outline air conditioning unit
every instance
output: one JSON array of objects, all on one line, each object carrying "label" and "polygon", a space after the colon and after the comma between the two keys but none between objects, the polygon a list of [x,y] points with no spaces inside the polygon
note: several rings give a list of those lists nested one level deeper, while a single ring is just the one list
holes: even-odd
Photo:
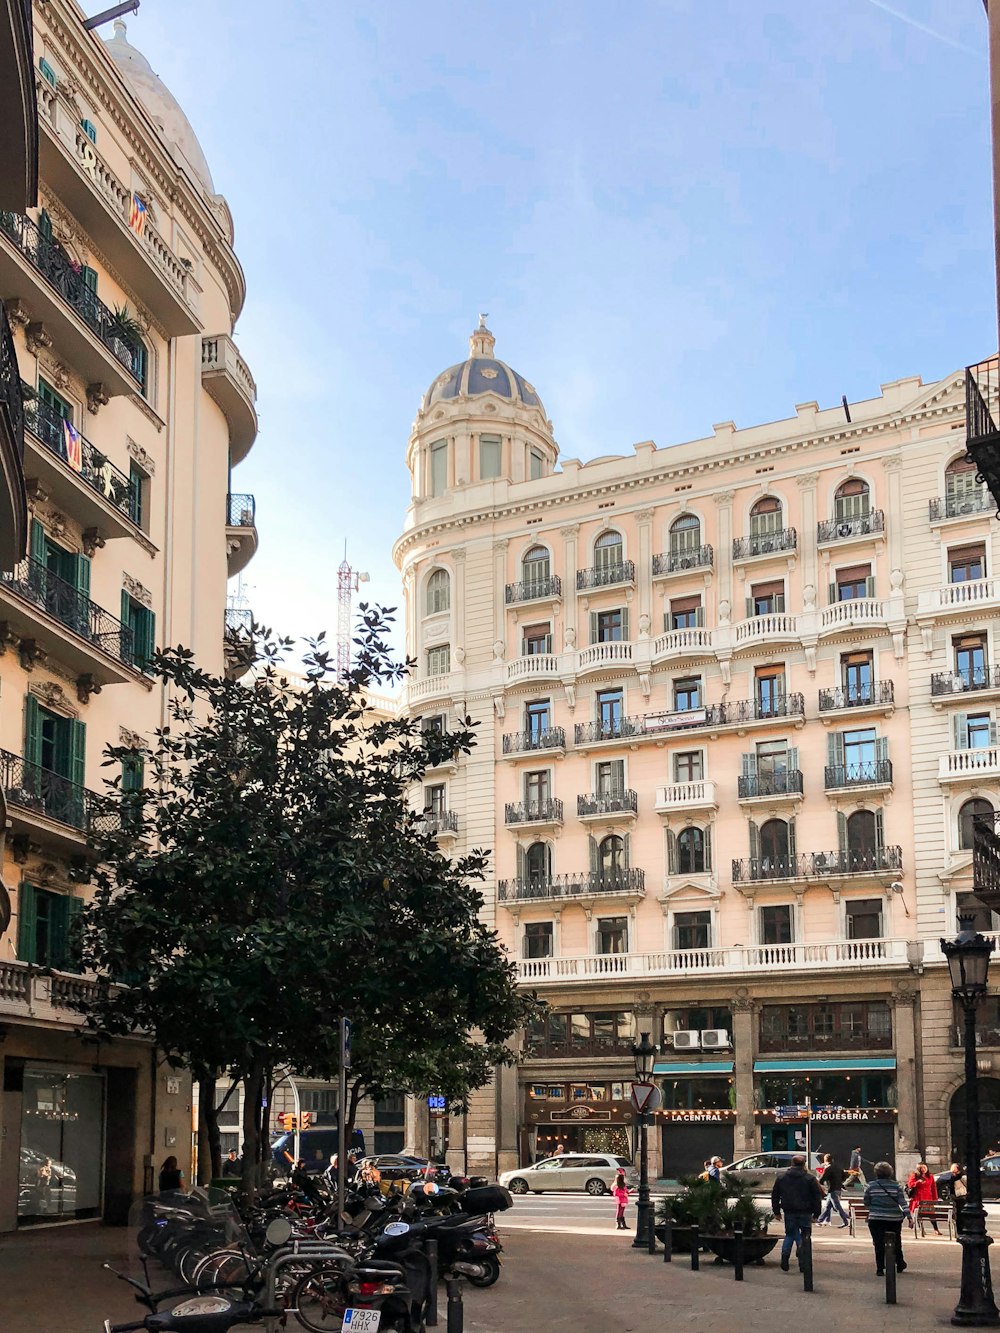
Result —
[{"label": "air conditioning unit", "polygon": [[681,1030],[673,1033],[673,1042],[674,1048],[678,1050],[685,1049],[700,1049],[700,1038],[701,1034],[696,1030]]},{"label": "air conditioning unit", "polygon": [[731,1044],[728,1031],[723,1029],[710,1029],[701,1031],[700,1035],[702,1048],[706,1049],[729,1048]]}]

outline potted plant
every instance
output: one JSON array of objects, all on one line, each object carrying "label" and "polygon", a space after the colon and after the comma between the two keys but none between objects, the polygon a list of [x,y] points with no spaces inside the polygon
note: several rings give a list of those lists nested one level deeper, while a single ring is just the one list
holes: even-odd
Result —
[{"label": "potted plant", "polygon": [[692,1242],[691,1231],[697,1225],[701,1236],[713,1228],[715,1215],[725,1202],[725,1192],[719,1182],[694,1176],[680,1178],[681,1190],[675,1195],[660,1200],[655,1212],[656,1233],[661,1242],[665,1241],[667,1219],[671,1221],[671,1247],[674,1252],[690,1254]]},{"label": "potted plant", "polygon": [[698,1226],[700,1240],[717,1255],[717,1262],[732,1262],[735,1255],[736,1227],[742,1226],[744,1262],[761,1264],[764,1258],[778,1243],[780,1237],[767,1234],[771,1213],[759,1209],[749,1185],[729,1174],[718,1181],[690,1177],[681,1179],[682,1189],[674,1198],[662,1200],[657,1210],[657,1233],[662,1242],[665,1238],[665,1225],[668,1214],[673,1224],[672,1248],[678,1252],[690,1252],[692,1242],[691,1227]]},{"label": "potted plant", "polygon": [[127,355],[130,360],[134,360],[136,347],[141,344],[143,331],[141,326],[126,305],[114,307],[113,319],[110,331],[120,359]]}]

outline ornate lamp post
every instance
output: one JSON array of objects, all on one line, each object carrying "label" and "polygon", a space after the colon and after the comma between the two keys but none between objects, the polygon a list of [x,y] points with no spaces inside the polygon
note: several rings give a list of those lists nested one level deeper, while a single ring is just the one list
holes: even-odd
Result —
[{"label": "ornate lamp post", "polygon": [[[648,1247],[649,1229],[652,1225],[648,1170],[647,1113],[643,1110],[637,1110],[637,1124],[639,1128],[640,1160],[640,1177],[637,1207],[637,1220],[636,1231],[633,1248]],[[633,1049],[635,1084],[650,1084],[658,1048],[650,1042],[648,1032],[640,1033],[640,1041]]]},{"label": "ornate lamp post", "polygon": [[975,1020],[977,1004],[986,993],[990,957],[994,949],[994,942],[976,933],[972,917],[959,917],[960,933],[954,941],[940,940],[950,970],[953,996],[962,1005],[965,1019],[964,1027],[967,1195],[961,1214],[961,1229],[957,1238],[962,1246],[962,1265],[960,1298],[951,1321],[954,1326],[995,1326],[1000,1324],[1000,1315],[993,1296],[988,1249],[992,1242],[986,1230],[986,1217],[981,1195],[978,1081]]}]

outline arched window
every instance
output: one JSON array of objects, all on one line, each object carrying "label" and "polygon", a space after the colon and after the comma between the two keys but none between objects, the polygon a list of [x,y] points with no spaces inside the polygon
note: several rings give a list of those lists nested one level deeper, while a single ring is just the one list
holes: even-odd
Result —
[{"label": "arched window", "polygon": [[765,496],[756,502],[750,510],[750,532],[752,536],[772,534],[781,531],[783,526],[782,509],[781,503],[775,496]]},{"label": "arched window", "polygon": [[840,485],[835,494],[835,519],[839,522],[848,522],[868,515],[870,507],[869,488],[865,482],[857,478],[851,478]]},{"label": "arched window", "polygon": [[550,552],[543,546],[533,546],[524,556],[522,560],[522,578],[527,588],[542,591],[550,577]]},{"label": "arched window", "polygon": [[539,884],[550,877],[550,853],[548,845],[542,842],[536,842],[527,849],[524,860],[524,876],[531,884]]},{"label": "arched window", "polygon": [[846,823],[848,862],[851,869],[877,869],[876,853],[878,843],[876,814],[868,810],[857,810],[848,817]]},{"label": "arched window", "polygon": [[700,521],[695,515],[687,514],[679,517],[671,525],[669,531],[669,546],[671,555],[680,555],[698,550],[701,544],[701,530]]},{"label": "arched window", "polygon": [[447,611],[450,607],[450,577],[447,571],[441,569],[437,569],[432,572],[427,581],[426,588],[426,614],[430,615]]},{"label": "arched window", "polygon": [[595,566],[598,570],[607,571],[619,568],[623,562],[623,549],[622,538],[619,532],[610,530],[601,534],[596,540],[594,546],[594,554]]},{"label": "arched window", "polygon": [[612,880],[619,879],[624,868],[624,840],[618,835],[609,835],[600,842],[598,849],[598,863],[599,873],[602,880]]},{"label": "arched window", "polygon": [[984,489],[976,481],[977,467],[963,454],[958,456],[949,463],[945,472],[945,486],[946,516],[950,517],[978,510]]},{"label": "arched window", "polygon": [[766,821],[759,829],[759,839],[760,857],[769,869],[778,873],[787,873],[790,849],[788,824],[784,820],[774,819]]},{"label": "arched window", "polygon": [[961,806],[958,817],[959,837],[959,845],[962,850],[972,850],[974,843],[974,819],[978,817],[992,819],[993,808],[989,801],[981,798],[974,798],[967,801]]},{"label": "arched window", "polygon": [[677,839],[677,861],[679,873],[703,873],[707,870],[706,839],[704,832],[697,827],[689,827],[679,833]]}]

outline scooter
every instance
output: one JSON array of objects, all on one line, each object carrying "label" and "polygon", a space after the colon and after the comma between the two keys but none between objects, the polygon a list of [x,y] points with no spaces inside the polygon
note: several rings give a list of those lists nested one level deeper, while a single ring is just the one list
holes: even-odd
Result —
[{"label": "scooter", "polygon": [[[236,1300],[227,1292],[194,1292],[190,1287],[154,1293],[148,1285],[119,1272],[105,1263],[104,1267],[138,1291],[137,1299],[151,1311],[141,1321],[112,1325],[109,1320],[104,1320],[103,1333],[133,1333],[144,1329],[148,1333],[226,1333],[237,1325],[257,1323],[265,1317],[280,1317],[288,1311],[280,1309],[268,1310],[254,1300]],[[157,1307],[169,1300],[176,1301],[169,1310],[162,1311]]]}]

